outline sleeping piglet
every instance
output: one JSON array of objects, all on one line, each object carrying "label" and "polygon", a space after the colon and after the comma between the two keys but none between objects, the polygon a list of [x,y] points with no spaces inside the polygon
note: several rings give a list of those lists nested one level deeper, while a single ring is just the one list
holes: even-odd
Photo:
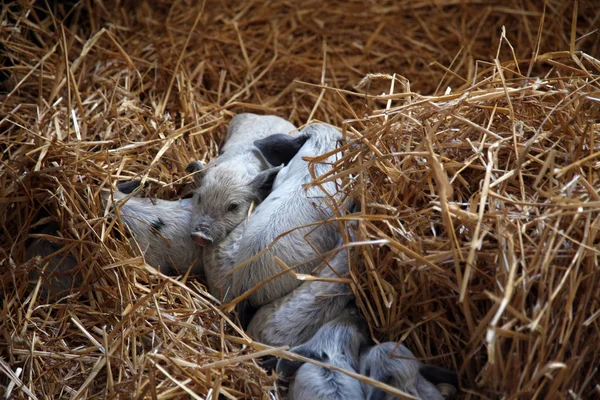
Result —
[{"label": "sleeping piglet", "polygon": [[[270,194],[256,209],[247,222],[237,228],[238,232],[232,232],[235,238],[232,266],[223,265],[224,269],[236,267],[231,274],[231,290],[233,298],[241,295],[263,281],[268,279],[281,272],[282,268],[275,258],[276,257],[291,267],[297,266],[296,272],[307,273],[320,263],[318,256],[333,249],[338,241],[338,226],[332,222],[324,222],[333,215],[323,198],[328,197],[338,198],[337,192],[339,182],[333,181],[326,182],[319,186],[305,189],[303,185],[311,183],[312,179],[305,157],[315,157],[335,149],[342,135],[335,127],[325,124],[312,124],[303,129],[300,135],[308,137],[298,152],[276,177]],[[245,308],[259,307],[291,292],[302,283],[290,274],[285,274],[271,280],[252,292],[246,300],[239,304],[238,313],[243,316]],[[268,161],[279,154],[272,154],[273,137],[254,142]],[[339,157],[337,152],[322,163],[314,164],[316,176],[319,176],[331,170],[331,164]],[[265,251],[279,236],[282,236],[271,248]],[[279,146],[281,137],[275,141]],[[260,256],[248,261],[261,252]]]},{"label": "sleeping piglet", "polygon": [[[309,341],[289,350],[293,353],[354,372],[358,370],[360,349],[368,342],[367,322],[350,311],[345,315],[339,317],[322,326]],[[359,381],[341,372],[332,370],[309,363],[280,359],[277,364],[276,371],[279,376],[285,379],[295,377],[289,388],[289,399],[356,400],[364,399],[363,390]]]},{"label": "sleeping piglet", "polygon": [[[202,261],[202,248],[197,246],[189,234],[189,225],[193,208],[191,198],[172,201],[167,200],[136,197],[130,197],[120,208],[119,214],[122,221],[131,233],[131,241],[135,240],[141,251],[147,264],[159,269],[163,273],[171,275],[178,275],[183,274],[191,267],[191,274],[200,275],[204,273]],[[118,184],[119,191],[114,193],[113,197],[115,201],[122,199],[132,188],[130,183]],[[104,200],[109,200],[107,195]]]},{"label": "sleeping piglet", "polygon": [[[287,295],[262,306],[252,318],[247,330],[253,338],[263,343],[274,346],[297,346],[309,340],[323,325],[339,316],[348,305],[354,297],[347,283],[332,281],[320,281],[307,281]],[[323,278],[346,278],[348,271],[349,259],[353,252],[351,248],[347,250],[345,248],[340,251],[329,261],[324,263],[318,277]],[[344,245],[341,239],[337,246]]]},{"label": "sleeping piglet", "polygon": [[[418,398],[425,400],[445,400],[439,388],[443,389],[450,397],[455,394],[458,387],[458,379],[456,373],[437,367],[424,364],[417,360],[411,351],[407,348],[394,342],[386,342],[373,347],[369,348],[361,354],[360,369],[361,374],[395,387]],[[394,397],[366,383],[362,383],[367,400],[390,400]]]}]

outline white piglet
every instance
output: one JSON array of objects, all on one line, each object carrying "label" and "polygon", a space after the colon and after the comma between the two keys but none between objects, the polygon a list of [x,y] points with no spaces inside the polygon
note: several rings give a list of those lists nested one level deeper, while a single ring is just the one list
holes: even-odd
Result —
[{"label": "white piglet", "polygon": [[[159,269],[162,273],[173,275],[180,275],[186,273],[189,268],[193,275],[204,275],[202,255],[202,250],[189,235],[189,225],[192,213],[193,203],[191,198],[172,201],[168,200],[132,197],[119,207],[119,215],[126,227],[131,233],[130,242],[134,239],[142,253],[147,264]],[[113,194],[114,200],[120,200],[127,195],[120,191]],[[117,185],[121,189],[123,185]]]},{"label": "white piglet", "polygon": [[[270,194],[256,209],[246,224],[239,227],[242,232],[234,232],[236,250],[233,254],[235,258],[234,264],[223,269],[238,266],[231,272],[231,290],[234,297],[240,296],[260,283],[282,272],[282,268],[276,258],[291,267],[298,266],[296,272],[307,273],[320,263],[319,256],[333,249],[338,241],[338,228],[334,222],[324,222],[333,215],[325,201],[326,197],[337,197],[339,182],[329,181],[318,187],[304,188],[313,180],[305,157],[315,157],[326,153],[336,148],[338,142],[342,137],[340,132],[332,126],[325,124],[313,124],[303,129],[301,134],[308,138],[298,152],[276,177]],[[302,283],[290,274],[283,274],[265,283],[251,294],[238,308],[242,318],[246,307],[255,308],[268,303],[291,292]],[[273,143],[280,144],[276,137],[263,139],[255,143],[268,161],[280,153],[273,154]],[[336,161],[337,153],[322,163],[315,164],[315,174],[319,176],[331,170],[330,163]],[[281,237],[272,247],[265,251],[278,237]],[[261,256],[251,259],[262,252]]]},{"label": "white piglet", "polygon": [[[263,343],[274,346],[297,346],[307,341],[326,323],[341,315],[354,297],[347,283],[338,281],[307,281],[292,292],[261,307],[252,318],[247,330],[253,338]],[[323,265],[318,278],[333,279],[347,278],[349,262],[349,258],[353,253],[351,249],[342,249],[330,260]],[[343,241],[339,241],[338,245],[343,245]]]}]

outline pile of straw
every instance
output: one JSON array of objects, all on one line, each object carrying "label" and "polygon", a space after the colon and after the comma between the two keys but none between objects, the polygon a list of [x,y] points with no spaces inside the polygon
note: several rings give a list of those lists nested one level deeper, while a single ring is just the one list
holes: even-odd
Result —
[{"label": "pile of straw", "polygon": [[[161,399],[185,397],[264,398],[278,395],[274,377],[257,366],[255,358],[281,352],[252,342],[236,325],[234,315],[223,312],[194,277],[165,277],[144,263],[118,234],[101,202],[99,192],[120,181],[142,177],[152,196],[173,200],[189,192],[191,180],[183,170],[189,161],[216,156],[230,117],[241,111],[278,114],[300,125],[316,119],[341,126],[350,139],[334,174],[345,181],[344,190],[361,203],[357,239],[377,242],[360,248],[362,263],[352,267],[353,289],[375,339],[403,341],[422,360],[459,371],[467,386],[463,398],[586,398],[599,394],[600,287],[600,61],[600,11],[592,1],[468,1],[291,2],[87,1],[78,2],[11,2],[2,7],[0,31],[2,46],[0,132],[0,274],[2,297],[0,333],[0,392],[19,398],[145,397]],[[60,301],[45,302],[40,281],[28,286],[28,270],[44,266],[37,260],[25,262],[25,241],[32,237],[40,210],[59,225],[64,253],[76,257],[85,283]]]}]

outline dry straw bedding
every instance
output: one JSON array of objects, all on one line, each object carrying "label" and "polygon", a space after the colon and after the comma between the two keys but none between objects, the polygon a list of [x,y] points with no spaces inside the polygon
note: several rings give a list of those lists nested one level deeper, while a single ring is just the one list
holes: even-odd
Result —
[{"label": "dry straw bedding", "polygon": [[[280,352],[252,343],[193,277],[165,277],[149,266],[115,232],[122,228],[107,218],[98,191],[137,176],[149,182],[148,195],[172,200],[189,192],[191,181],[183,170],[189,161],[215,156],[231,116],[243,111],[278,114],[299,125],[318,119],[340,126],[351,140],[334,172],[345,181],[343,190],[361,202],[357,239],[377,241],[359,248],[362,265],[352,266],[353,291],[376,339],[402,341],[424,361],[458,370],[468,385],[463,398],[588,398],[599,395],[600,305],[600,61],[600,11],[593,1],[441,1],[141,2],[83,0],[79,3],[14,2],[3,5],[0,30],[3,83],[0,110],[0,219],[2,305],[0,323],[0,391],[16,398],[177,398],[220,394],[224,398],[267,398],[276,387],[275,378],[255,364],[257,356]],[[59,224],[64,252],[77,258],[85,283],[60,302],[46,302],[35,283],[28,287],[27,272],[44,264],[24,261],[25,244],[42,208]]]}]

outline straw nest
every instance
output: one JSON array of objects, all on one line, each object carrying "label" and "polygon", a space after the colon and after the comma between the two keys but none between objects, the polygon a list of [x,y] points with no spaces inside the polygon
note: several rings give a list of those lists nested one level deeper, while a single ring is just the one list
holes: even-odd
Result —
[{"label": "straw nest", "polygon": [[[600,287],[600,64],[598,58],[600,13],[593,1],[470,1],[286,2],[138,2],[89,0],[80,2],[14,2],[3,5],[0,40],[3,44],[0,187],[2,314],[0,320],[0,392],[18,398],[130,397],[163,399],[184,397],[267,398],[276,388],[275,378],[257,366],[255,358],[280,351],[253,343],[235,324],[235,317],[221,310],[192,276],[166,277],[144,263],[118,235],[101,204],[99,190],[138,176],[150,183],[147,194],[172,200],[189,192],[191,180],[183,170],[189,161],[215,156],[230,118],[240,111],[278,114],[301,126],[313,119],[336,124],[351,138],[334,173],[345,182],[343,190],[361,203],[357,237],[375,242],[359,248],[363,264],[352,269],[353,289],[375,339],[403,341],[421,360],[459,371],[466,384],[464,398],[585,398],[599,394]],[[85,283],[60,301],[45,302],[41,281],[29,286],[28,271],[44,266],[39,260],[25,261],[25,241],[32,236],[41,209],[60,226],[62,251],[77,258]]]}]

